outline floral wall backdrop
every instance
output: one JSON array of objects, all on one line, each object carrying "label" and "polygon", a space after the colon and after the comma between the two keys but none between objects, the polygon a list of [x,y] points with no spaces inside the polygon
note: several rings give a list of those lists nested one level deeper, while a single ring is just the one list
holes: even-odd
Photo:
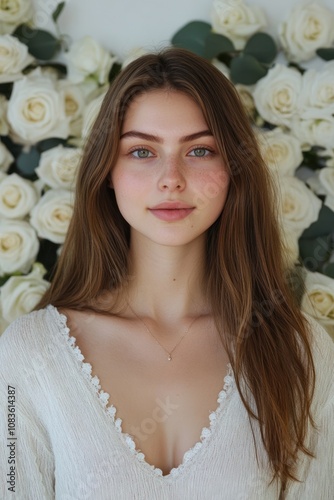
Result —
[{"label": "floral wall backdrop", "polygon": [[[74,41],[89,33],[105,47],[117,54],[122,61],[127,56],[128,52],[137,47],[156,48],[162,43],[167,43],[177,30],[191,20],[200,20],[212,23],[213,0],[170,0],[166,2],[160,2],[156,0],[147,0],[139,2],[135,0],[124,0],[120,1],[112,0],[67,0],[66,8],[59,20],[60,29]],[[266,0],[247,0],[247,5],[261,8],[264,13],[266,21],[266,31],[270,33],[277,38],[280,23],[286,19],[293,6],[311,0],[281,0],[277,2]],[[60,0],[33,0],[36,9],[35,22],[45,29],[52,31],[51,14]],[[333,0],[320,0],[322,5],[333,8]],[[233,1],[228,3],[232,6],[230,20],[236,10],[232,7],[237,3]],[[309,61],[312,66],[314,61]]]},{"label": "floral wall backdrop", "polygon": [[[276,183],[282,235],[285,242],[287,266],[291,271],[289,278],[303,309],[316,318],[334,339],[334,8],[322,3],[302,1],[288,8],[282,21],[269,31],[267,13],[259,5],[238,0],[207,0],[207,16],[182,23],[163,43],[187,48],[207,58],[235,83],[258,138],[261,149]],[[32,310],[49,285],[50,274],[62,247],[72,213],[76,173],[81,156],[83,145],[110,81],[132,59],[145,52],[145,47],[136,46],[122,58],[122,48],[105,46],[89,35],[76,38],[60,29],[68,7],[64,2],[49,1],[41,11],[32,0],[10,0],[0,4],[0,333],[18,316]],[[305,282],[306,292],[302,291],[301,282]]]}]

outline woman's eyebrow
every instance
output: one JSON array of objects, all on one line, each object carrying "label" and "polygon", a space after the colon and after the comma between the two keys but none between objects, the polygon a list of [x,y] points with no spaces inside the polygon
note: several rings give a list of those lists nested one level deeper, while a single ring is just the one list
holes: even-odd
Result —
[{"label": "woman's eyebrow", "polygon": [[[163,139],[157,136],[134,130],[131,130],[121,135],[120,139],[127,138],[139,138],[145,140],[159,143],[163,143]],[[209,130],[204,130],[185,136],[181,137],[179,142],[183,143],[191,141],[206,136],[214,136]]]}]

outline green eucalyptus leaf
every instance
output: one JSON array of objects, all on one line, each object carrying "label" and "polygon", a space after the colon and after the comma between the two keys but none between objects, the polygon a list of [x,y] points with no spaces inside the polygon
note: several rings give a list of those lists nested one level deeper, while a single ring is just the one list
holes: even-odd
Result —
[{"label": "green eucalyptus leaf", "polygon": [[12,275],[6,275],[1,277],[0,278],[0,287],[2,287],[8,280],[11,276]]},{"label": "green eucalyptus leaf", "polygon": [[301,238],[312,239],[323,236],[333,233],[334,227],[334,212],[330,208],[325,205],[323,205],[319,213],[318,219],[306,229],[304,231],[301,236]]},{"label": "green eucalyptus leaf", "polygon": [[19,24],[12,33],[12,36],[14,36],[20,40],[20,41],[26,45],[31,37],[33,36],[35,30],[28,25],[26,24]]},{"label": "green eucalyptus leaf", "polygon": [[322,264],[328,260],[330,253],[331,239],[328,237],[318,237],[313,239],[303,238],[299,238],[299,248],[300,256],[306,268],[310,269],[312,271],[320,271]]},{"label": "green eucalyptus leaf", "polygon": [[54,243],[46,239],[40,239],[40,248],[37,256],[36,261],[44,265],[47,271],[46,275],[43,278],[50,281],[51,273],[56,263],[58,258],[57,251],[60,245]]},{"label": "green eucalyptus leaf", "polygon": [[7,82],[5,83],[1,83],[0,86],[0,94],[3,95],[9,100],[12,92],[13,86],[13,82]]},{"label": "green eucalyptus leaf", "polygon": [[[324,154],[319,155],[318,152],[314,146],[310,150],[302,152],[303,156],[303,160],[302,165],[312,170],[317,170],[326,166],[326,161],[331,157],[328,155],[322,155]],[[321,150],[324,151],[324,149]]]},{"label": "green eucalyptus leaf", "polygon": [[61,45],[60,41],[56,38],[50,33],[43,30],[36,30],[35,35],[28,44],[28,49],[31,54],[38,59],[43,60],[48,60],[53,58],[60,49]]},{"label": "green eucalyptus leaf", "polygon": [[268,34],[258,32],[260,33],[256,33],[248,40],[244,49],[244,53],[250,55],[254,56],[258,61],[265,64],[269,64],[276,58],[277,54],[277,48],[273,38]]},{"label": "green eucalyptus leaf", "polygon": [[65,145],[66,141],[65,139],[57,138],[49,138],[43,140],[36,144],[37,151],[40,153],[56,147],[61,144],[61,145]]},{"label": "green eucalyptus leaf", "polygon": [[53,21],[56,22],[57,22],[58,18],[63,10],[64,6],[65,6],[65,2],[63,1],[58,4],[56,8],[52,14]]},{"label": "green eucalyptus leaf", "polygon": [[222,62],[229,68],[230,68],[231,62],[234,56],[228,53],[220,53],[217,57],[218,60]]},{"label": "green eucalyptus leaf", "polygon": [[322,274],[324,274],[329,277],[334,278],[334,263],[328,263],[330,264],[325,264],[322,269]]},{"label": "green eucalyptus leaf", "polygon": [[43,60],[48,60],[54,57],[56,53],[60,50],[61,46],[61,42],[50,33],[44,30],[34,29],[24,23],[16,28],[13,34],[15,36],[23,43],[27,45],[29,53],[38,59]]},{"label": "green eucalyptus leaf", "polygon": [[113,64],[108,76],[108,81],[111,82],[117,75],[121,70],[122,66],[120,63],[115,62],[114,64]]},{"label": "green eucalyptus leaf", "polygon": [[333,60],[334,58],[334,47],[330,48],[320,48],[316,50],[317,55],[321,58],[326,61]]},{"label": "green eucalyptus leaf", "polygon": [[230,67],[231,73],[230,73],[232,81],[235,83],[240,83],[246,85],[250,85],[255,84],[258,80],[262,78],[266,75],[268,70],[253,56],[246,54],[240,54],[239,56],[232,59]]},{"label": "green eucalyptus leaf", "polygon": [[30,148],[29,152],[21,152],[21,153],[16,160],[17,169],[18,169],[20,173],[23,177],[32,178],[35,174],[35,168],[38,166],[40,158],[40,153],[35,146]]},{"label": "green eucalyptus leaf", "polygon": [[174,46],[182,48],[187,49],[203,57],[205,56],[205,50],[206,40],[211,31],[211,24],[201,21],[193,21],[183,26],[179,31],[174,34],[171,41]]},{"label": "green eucalyptus leaf", "polygon": [[206,39],[205,43],[205,47],[204,54],[205,58],[210,59],[214,58],[220,54],[228,52],[234,52],[235,48],[231,40],[224,36],[220,34],[214,33],[209,33]]},{"label": "green eucalyptus leaf", "polygon": [[8,136],[2,136],[1,139],[1,141],[11,153],[15,159],[16,158],[20,155],[21,151],[22,153],[23,146],[15,142]]}]

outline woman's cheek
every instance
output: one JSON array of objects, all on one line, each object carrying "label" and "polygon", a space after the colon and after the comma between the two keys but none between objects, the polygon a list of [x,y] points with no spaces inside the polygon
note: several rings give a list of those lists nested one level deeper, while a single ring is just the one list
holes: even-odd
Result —
[{"label": "woman's cheek", "polygon": [[201,181],[196,186],[193,201],[194,205],[199,209],[204,208],[210,204],[216,203],[218,210],[223,208],[228,191],[229,181],[229,177],[227,173],[220,168],[219,169],[210,171],[210,172],[202,176]]}]

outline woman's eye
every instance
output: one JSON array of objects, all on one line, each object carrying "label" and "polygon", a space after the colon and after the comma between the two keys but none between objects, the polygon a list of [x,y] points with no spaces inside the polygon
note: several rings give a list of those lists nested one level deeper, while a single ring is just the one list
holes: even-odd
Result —
[{"label": "woman's eye", "polygon": [[137,149],[131,152],[131,154],[137,158],[148,158],[154,155],[148,150],[144,148],[139,148],[141,149]]},{"label": "woman's eye", "polygon": [[206,148],[194,148],[189,154],[190,156],[203,157],[208,155],[213,152]]}]

